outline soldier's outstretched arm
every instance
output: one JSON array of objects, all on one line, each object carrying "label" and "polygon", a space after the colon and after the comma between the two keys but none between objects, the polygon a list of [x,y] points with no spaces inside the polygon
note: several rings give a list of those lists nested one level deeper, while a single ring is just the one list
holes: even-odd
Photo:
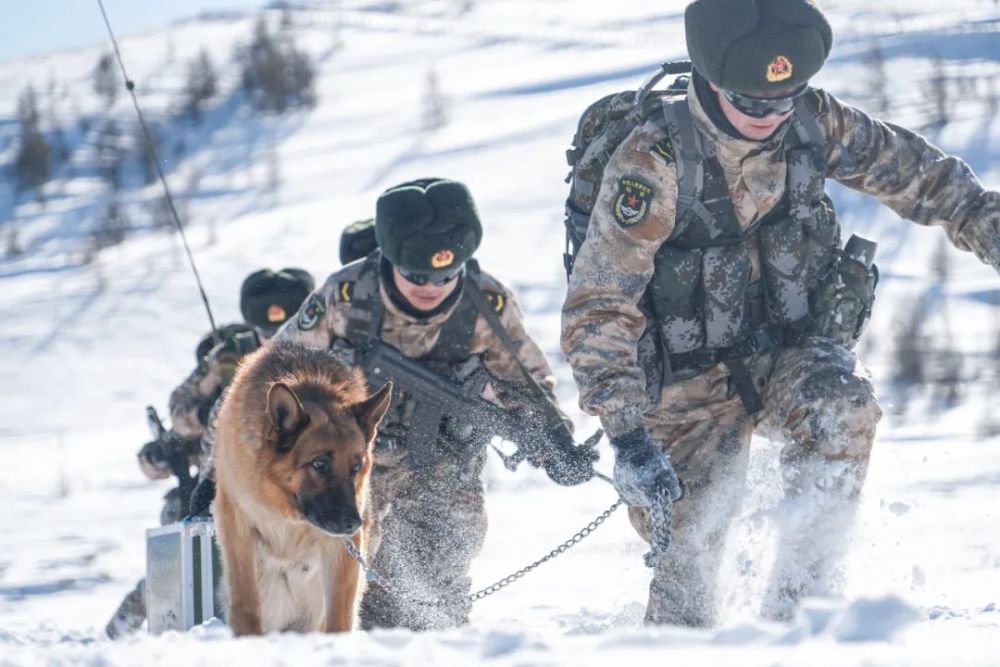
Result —
[{"label": "soldier's outstretched arm", "polygon": [[633,131],[617,150],[605,170],[586,239],[576,259],[562,313],[562,349],[572,367],[580,392],[580,406],[588,413],[598,415],[610,437],[628,433],[642,426],[642,410],[646,403],[645,377],[637,359],[636,347],[647,321],[637,305],[653,275],[655,253],[673,229],[677,192],[676,168],[669,160],[649,151],[658,140],[654,125],[648,123]]},{"label": "soldier's outstretched arm", "polygon": [[979,259],[1000,271],[1000,192],[985,190],[967,163],[956,157],[947,155],[920,135],[904,128],[872,118],[822,91],[816,91],[810,102],[818,108],[818,119],[827,132],[827,174],[847,186],[874,196],[902,217],[924,225],[936,225],[944,227],[952,243],[961,250],[973,252]]}]

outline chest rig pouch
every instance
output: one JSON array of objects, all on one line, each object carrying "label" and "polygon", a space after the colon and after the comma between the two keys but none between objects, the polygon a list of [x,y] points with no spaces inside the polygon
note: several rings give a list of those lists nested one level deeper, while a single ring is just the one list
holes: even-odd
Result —
[{"label": "chest rig pouch", "polygon": [[[420,469],[432,464],[442,455],[472,456],[473,429],[464,425],[459,416],[420,409],[421,397],[394,390],[390,407],[379,426],[376,444],[376,450],[404,453],[411,468]],[[431,350],[417,360],[432,370],[451,379],[470,395],[479,395],[488,380],[488,374],[479,357],[469,353],[478,311],[467,293],[463,293],[453,312],[440,328],[437,340]],[[346,336],[333,342],[330,352],[343,363],[365,367],[366,353],[372,344],[380,339],[384,310],[380,289],[380,271],[381,253],[377,250],[368,256],[352,289]],[[464,280],[479,284],[481,275],[476,260],[467,260]],[[377,381],[368,390],[377,390],[382,384]]]},{"label": "chest rig pouch", "polygon": [[[827,274],[839,245],[840,227],[824,188],[824,136],[815,116],[799,101],[783,144],[787,168],[786,194],[776,208],[744,230],[740,225],[719,162],[695,130],[686,99],[663,104],[663,127],[675,150],[679,192],[675,230],[656,255],[654,275],[644,300],[657,325],[647,330],[647,337],[658,336],[660,366],[658,387],[696,375],[721,362],[729,367],[736,390],[748,412],[758,412],[763,406],[744,363],[747,357],[782,346],[793,346],[814,330],[814,295],[821,276]],[[754,255],[759,259],[759,277],[753,273]],[[640,350],[651,345],[641,340]]]}]

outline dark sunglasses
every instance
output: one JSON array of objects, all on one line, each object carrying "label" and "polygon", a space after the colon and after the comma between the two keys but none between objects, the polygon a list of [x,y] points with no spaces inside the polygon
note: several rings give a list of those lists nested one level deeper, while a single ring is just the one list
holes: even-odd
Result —
[{"label": "dark sunglasses", "polygon": [[724,91],[725,98],[739,111],[743,114],[758,119],[773,115],[783,115],[792,111],[796,100],[807,91],[807,85],[803,85],[787,96],[779,97],[759,97],[728,91]]},{"label": "dark sunglasses", "polygon": [[460,275],[462,268],[449,274],[410,272],[406,271],[397,267],[398,272],[404,279],[413,284],[419,286],[424,286],[428,284],[436,286],[442,286],[447,284]]}]

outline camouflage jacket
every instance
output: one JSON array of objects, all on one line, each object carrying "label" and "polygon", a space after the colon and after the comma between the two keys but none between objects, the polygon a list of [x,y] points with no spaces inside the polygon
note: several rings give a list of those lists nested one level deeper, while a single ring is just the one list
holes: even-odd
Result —
[{"label": "camouflage jacket", "polygon": [[207,418],[212,403],[218,396],[222,386],[222,377],[217,373],[211,373],[206,365],[198,365],[181,384],[172,391],[169,400],[169,407],[173,430],[179,435],[185,438],[201,438],[205,430]]},{"label": "camouflage jacket", "polygon": [[[350,289],[345,287],[354,283],[360,275],[364,262],[359,260],[331,275],[319,289],[305,301],[298,314],[287,322],[276,335],[275,340],[294,340],[310,346],[328,349],[337,341],[346,341],[349,315],[352,307]],[[527,332],[520,307],[510,291],[494,278],[483,271],[480,284],[489,301],[496,310],[501,323],[513,342],[518,357],[534,379],[542,386],[551,401],[555,404],[555,380],[548,362],[541,350]],[[449,309],[425,320],[419,320],[401,310],[394,304],[380,278],[380,296],[385,310],[379,338],[412,359],[420,359],[434,348],[443,326],[457,309],[460,299]],[[480,313],[476,319],[468,356],[480,355],[486,369],[497,379],[523,386],[525,379],[517,363],[483,317]],[[323,311],[318,322],[313,322],[307,310],[316,311],[313,296],[317,297]],[[487,384],[483,391],[483,398],[500,404],[493,387]]]},{"label": "camouflage jacket", "polygon": [[[674,230],[678,186],[676,166],[670,155],[655,149],[665,137],[656,124],[649,121],[633,130],[616,151],[605,170],[586,239],[577,258],[563,309],[562,346],[579,385],[581,408],[600,417],[610,436],[626,433],[643,424],[643,413],[669,408],[661,394],[660,406],[648,405],[644,375],[637,358],[637,343],[647,322],[638,304],[653,276],[655,255]],[[924,225],[943,225],[953,244],[1000,270],[1000,192],[986,191],[963,160],[945,155],[916,133],[871,118],[820,90],[813,90],[807,99],[826,135],[826,176],[877,198],[901,216]],[[787,171],[783,150],[783,133],[788,123],[766,142],[734,139],[715,127],[700,104],[692,84],[687,95],[697,133],[718,158],[740,226],[746,229],[780,203],[784,197]],[[635,224],[621,224],[615,210],[621,187],[633,180],[652,185],[644,217]]]}]

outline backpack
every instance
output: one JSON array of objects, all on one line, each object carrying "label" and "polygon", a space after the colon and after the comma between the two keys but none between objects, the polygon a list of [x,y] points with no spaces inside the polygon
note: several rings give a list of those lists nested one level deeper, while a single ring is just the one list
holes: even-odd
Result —
[{"label": "backpack", "polygon": [[[573,264],[586,235],[592,212],[602,180],[604,169],[615,151],[633,129],[654,116],[661,108],[665,98],[674,99],[682,97],[686,93],[692,66],[690,61],[665,62],[638,90],[628,90],[608,95],[591,104],[581,116],[571,147],[565,154],[571,171],[566,180],[571,185],[565,211],[566,245],[564,256],[564,266],[568,278],[572,271]],[[665,89],[653,92],[653,88],[668,75],[680,75]]]},{"label": "backpack", "polygon": [[377,248],[373,218],[368,218],[351,223],[342,231],[339,248],[339,255],[342,266],[352,262],[367,256]]}]

